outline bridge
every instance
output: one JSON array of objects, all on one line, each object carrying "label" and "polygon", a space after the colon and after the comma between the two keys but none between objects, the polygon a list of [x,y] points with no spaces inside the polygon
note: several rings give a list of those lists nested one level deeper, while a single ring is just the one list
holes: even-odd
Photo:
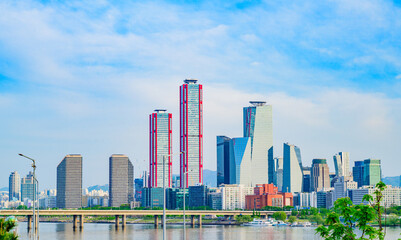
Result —
[{"label": "bridge", "polygon": [[[120,224],[120,216],[121,218],[121,224],[123,228],[126,226],[126,216],[135,216],[154,215],[154,224],[157,228],[159,224],[159,220],[163,215],[163,210],[39,210],[39,216],[73,216],[73,227],[74,229],[78,228],[83,229],[85,216],[115,216],[115,225],[117,229]],[[209,215],[222,215],[226,217],[234,217],[240,215],[253,215],[254,211],[243,211],[237,210],[233,211],[217,210],[186,210],[185,213],[191,218],[191,226],[195,226],[195,218],[198,218],[197,225],[202,226],[202,216]],[[32,210],[0,210],[0,216],[26,216],[28,219],[28,225],[27,223],[28,231],[31,227],[33,211]],[[183,215],[183,210],[166,210],[166,216],[174,216]],[[261,217],[266,217],[273,215],[274,211],[258,211]],[[288,216],[292,213],[289,211],[284,211]]]}]

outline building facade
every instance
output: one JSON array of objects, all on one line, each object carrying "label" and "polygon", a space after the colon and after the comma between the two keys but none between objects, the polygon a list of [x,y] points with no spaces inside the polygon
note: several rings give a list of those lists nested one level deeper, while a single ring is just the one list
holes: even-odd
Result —
[{"label": "building facade", "polygon": [[356,189],[358,188],[357,184],[358,186],[357,182],[350,180],[349,177],[347,177],[341,176],[335,184],[334,182],[334,201],[335,201],[340,198],[349,197],[348,194],[349,191],[348,190],[352,189]]},{"label": "building facade", "polygon": [[273,134],[272,111],[272,105],[266,105],[266,102],[260,101],[250,101],[251,106],[243,108],[243,135],[250,138],[251,154],[251,186],[255,186],[258,184],[273,183],[274,168],[273,149]]},{"label": "building facade", "polygon": [[[185,152],[180,155],[180,173],[181,187],[184,187],[184,181],[185,183],[185,187],[192,186],[203,183],[203,89],[201,84],[197,84],[197,80],[193,79],[185,79],[184,84],[180,86],[180,152]],[[183,178],[184,174],[186,177],[185,182]]]},{"label": "building facade", "polygon": [[292,193],[286,193],[278,192],[278,189],[272,184],[258,184],[254,189],[254,195],[248,195],[245,197],[246,201],[246,209],[261,209],[264,207],[269,206],[278,207],[293,206],[293,197]]},{"label": "building facade", "polygon": [[208,192],[208,187],[204,185],[199,185],[195,186],[189,186],[189,207],[199,207],[208,206],[208,196],[207,198]]},{"label": "building facade", "polygon": [[150,125],[149,134],[150,138],[149,141],[149,165],[150,187],[163,187],[163,168],[165,172],[165,181],[166,187],[171,188],[172,186],[172,118],[172,114],[167,112],[163,109],[156,109],[155,112],[149,115],[149,127]]},{"label": "building facade", "polygon": [[293,193],[296,192],[302,192],[303,182],[303,172],[301,156],[300,150],[297,146],[286,143],[284,143],[283,150],[283,165],[284,163],[283,172],[283,186],[282,188],[283,192],[289,192]]},{"label": "building facade", "polygon": [[21,180],[20,176],[17,171],[13,172],[12,172],[9,177],[9,201],[13,201],[13,199],[18,200],[22,199],[21,198]]},{"label": "building facade", "polygon": [[109,159],[109,207],[119,207],[123,204],[130,204],[134,199],[134,195],[133,188],[134,186],[133,181],[134,171],[132,163],[126,155],[118,154],[113,154]]},{"label": "building facade", "polygon": [[354,162],[353,173],[353,178],[355,182],[357,182],[358,187],[362,187],[363,185],[363,161],[356,161]]},{"label": "building facade", "polygon": [[283,157],[276,157],[278,158],[274,158],[274,165],[273,180],[273,184],[278,187],[278,191],[282,191],[283,183]]},{"label": "building facade", "polygon": [[221,201],[221,205],[223,210],[230,210],[245,209],[245,197],[248,195],[253,195],[254,193],[254,188],[252,187],[247,187],[242,185],[232,184],[228,184],[226,185],[221,185],[220,187],[221,197],[222,197]]},{"label": "building facade", "polygon": [[29,174],[21,179],[21,200],[24,201],[25,199],[34,200],[35,188],[34,180],[32,172],[29,172]]},{"label": "building facade", "polygon": [[231,138],[224,136],[216,136],[217,148],[217,186],[219,186],[222,184],[230,184],[230,150],[230,142]]},{"label": "building facade", "polygon": [[374,186],[379,182],[381,181],[381,161],[377,159],[365,159],[363,165],[363,185],[370,186]]},{"label": "building facade", "polygon": [[311,192],[311,167],[303,167],[303,181],[302,192]]},{"label": "building facade", "polygon": [[334,155],[333,158],[336,176],[338,177],[342,177],[343,176],[347,177],[351,175],[351,173],[349,169],[349,163],[350,161],[348,152],[339,152],[339,153]]},{"label": "building facade", "polygon": [[70,154],[65,157],[60,163],[57,168],[57,208],[80,208],[82,205],[82,156],[79,154]]},{"label": "building facade", "polygon": [[330,188],[330,184],[329,167],[328,167],[326,159],[313,159],[311,171],[311,190],[314,191],[320,191],[326,188]]}]

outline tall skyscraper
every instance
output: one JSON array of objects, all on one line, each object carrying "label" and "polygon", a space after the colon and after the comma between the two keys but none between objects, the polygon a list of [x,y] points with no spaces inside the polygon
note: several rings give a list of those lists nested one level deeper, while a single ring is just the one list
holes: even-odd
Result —
[{"label": "tall skyscraper", "polygon": [[353,173],[353,179],[356,183],[357,182],[358,187],[362,187],[363,185],[363,168],[364,162],[362,161],[356,161],[354,162]]},{"label": "tall skyscraper", "polygon": [[314,191],[320,191],[330,187],[330,183],[329,168],[327,164],[327,160],[325,159],[313,159],[311,171],[311,190]]},{"label": "tall skyscraper", "polygon": [[335,168],[336,176],[340,178],[340,177],[344,176],[345,177],[349,177],[351,174],[349,168],[349,153],[347,152],[339,152],[339,153],[333,156],[334,164]]},{"label": "tall skyscraper", "polygon": [[33,200],[35,191],[35,186],[32,172],[29,172],[29,174],[21,179],[21,200],[28,199]]},{"label": "tall skyscraper", "polygon": [[123,204],[128,204],[134,200],[133,183],[133,170],[134,172],[133,166],[131,162],[127,156],[122,154],[113,154],[109,159],[109,185],[110,189],[109,196],[109,207],[119,207]]},{"label": "tall skyscraper", "polygon": [[303,183],[302,192],[311,192],[311,167],[303,167]]},{"label": "tall skyscraper", "polygon": [[224,136],[218,136],[216,137],[217,147],[217,186],[219,186],[222,184],[229,184],[229,179],[230,155],[229,157],[230,142],[231,138]]},{"label": "tall skyscraper", "polygon": [[82,205],[82,156],[79,154],[71,154],[66,156],[60,163],[57,168],[57,208],[80,208]]},{"label": "tall skyscraper", "polygon": [[272,105],[266,105],[266,102],[260,101],[250,101],[252,106],[246,107],[243,108],[243,129],[244,137],[249,137],[251,142],[251,167],[252,171],[251,180],[251,185],[254,186],[257,184],[273,183],[274,162],[273,155],[273,136],[272,113]]},{"label": "tall skyscraper", "polygon": [[12,201],[13,199],[20,200],[21,194],[21,180],[20,176],[17,171],[13,172],[12,172],[9,177],[9,200]]},{"label": "tall skyscraper", "polygon": [[185,187],[197,185],[199,183],[203,184],[203,92],[202,85],[197,83],[198,80],[194,79],[185,79],[184,84],[180,86],[180,151],[185,153],[180,155],[180,173],[181,187],[184,187],[184,174],[186,173]]},{"label": "tall skyscraper", "polygon": [[283,157],[278,157],[273,159],[275,164],[273,176],[274,176],[273,180],[273,184],[278,187],[278,191],[282,192],[283,180]]},{"label": "tall skyscraper", "polygon": [[303,172],[301,156],[300,150],[297,146],[286,143],[284,143],[283,150],[283,186],[282,188],[283,192],[289,192],[293,193],[298,192],[302,192],[303,182]]},{"label": "tall skyscraper", "polygon": [[365,159],[363,163],[363,185],[367,185],[374,186],[379,182],[381,181],[381,161],[377,159]]},{"label": "tall skyscraper", "polygon": [[165,111],[167,110],[160,109],[156,109],[154,113],[150,114],[149,118],[150,122],[150,156],[149,161],[150,183],[150,187],[163,187],[163,160],[165,160],[165,181],[166,187],[172,187],[172,156],[168,156],[172,154],[172,114]]}]

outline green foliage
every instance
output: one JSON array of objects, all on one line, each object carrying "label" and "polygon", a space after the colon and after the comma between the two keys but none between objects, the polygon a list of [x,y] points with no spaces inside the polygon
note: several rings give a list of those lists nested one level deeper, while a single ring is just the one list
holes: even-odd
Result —
[{"label": "green foliage", "polygon": [[280,212],[276,212],[273,214],[273,218],[277,220],[285,221],[287,217],[285,213],[286,212],[281,211]]},{"label": "green foliage", "polygon": [[[382,193],[386,187],[384,183],[380,182],[376,186],[374,194],[374,198],[370,195],[365,195],[363,199],[369,202],[369,205],[353,205],[352,201],[348,198],[343,198],[337,199],[334,205],[333,211],[328,211],[325,223],[328,226],[319,226],[315,232],[325,239],[336,240],[345,239],[349,240],[360,239],[374,239],[378,238],[382,240],[384,239],[384,235],[381,222],[382,209],[380,205],[383,195]],[[379,229],[374,228],[369,224],[376,219],[379,221]],[[354,229],[359,229],[362,233],[360,238],[357,238]],[[319,216],[317,214],[313,216]]]},{"label": "green foliage", "polygon": [[399,225],[400,224],[400,220],[398,216],[394,215],[390,215],[386,220],[386,225],[393,226]]},{"label": "green foliage", "polygon": [[288,222],[292,223],[291,224],[297,221],[297,218],[294,216],[290,216],[288,220]]},{"label": "green foliage", "polygon": [[239,223],[249,222],[252,221],[252,217],[249,215],[237,215],[236,217],[235,215],[235,220]]},{"label": "green foliage", "polygon": [[15,231],[13,233],[12,230],[16,227],[16,223],[13,219],[9,219],[7,220],[3,218],[0,218],[0,239],[3,240],[14,240],[18,239],[18,236]]},{"label": "green foliage", "polygon": [[311,222],[313,222],[317,224],[317,225],[321,225],[324,224],[324,220],[321,214],[319,213],[315,213],[317,214],[308,217],[308,220]]},{"label": "green foliage", "polygon": [[28,209],[28,207],[24,205],[21,205],[16,208],[19,210],[24,210]]},{"label": "green foliage", "polygon": [[298,211],[294,210],[292,210],[291,215],[292,216],[298,216]]}]

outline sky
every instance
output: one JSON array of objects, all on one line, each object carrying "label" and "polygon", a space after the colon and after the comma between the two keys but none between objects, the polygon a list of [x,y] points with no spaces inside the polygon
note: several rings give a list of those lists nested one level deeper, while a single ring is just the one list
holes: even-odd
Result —
[{"label": "sky", "polygon": [[[83,186],[108,183],[108,159],[113,153],[127,154],[133,163],[136,178],[148,167],[148,116],[155,109],[164,108],[173,114],[173,152],[179,152],[179,87],[185,78],[197,78],[204,88],[204,165],[206,169],[216,170],[216,136],[242,137],[242,108],[248,106],[250,100],[262,100],[273,106],[274,156],[282,156],[282,143],[287,142],[300,146],[303,164],[309,166],[314,158],[326,158],[333,173],[333,155],[341,151],[350,152],[351,163],[368,158],[381,159],[383,176],[401,175],[401,2],[376,0],[302,1],[110,1],[103,0],[89,1],[20,1],[2,0],[0,7],[0,187],[8,186],[8,175],[14,170],[25,176],[30,169],[30,162],[17,155],[22,153],[37,160],[37,173],[41,188],[56,188],[56,167],[66,154],[83,154]],[[173,161],[174,172],[178,174],[179,162],[177,156]]]}]

